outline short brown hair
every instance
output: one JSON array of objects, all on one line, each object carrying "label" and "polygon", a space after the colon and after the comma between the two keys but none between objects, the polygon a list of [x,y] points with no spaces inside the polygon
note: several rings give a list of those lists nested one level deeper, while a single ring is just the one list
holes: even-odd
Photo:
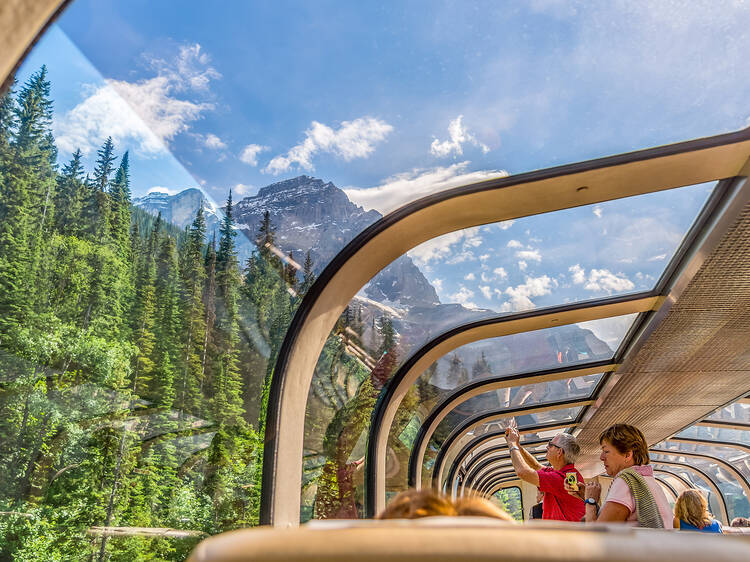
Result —
[{"label": "short brown hair", "polygon": [[375,519],[412,519],[433,516],[456,516],[457,512],[452,502],[443,495],[431,489],[427,488],[418,490],[407,490],[398,494]]},{"label": "short brown hair", "polygon": [[625,454],[630,451],[633,456],[633,460],[636,465],[646,465],[650,463],[647,443],[643,434],[637,427],[626,424],[616,424],[611,426],[602,432],[599,438],[600,445],[605,440],[611,444],[620,454]]}]

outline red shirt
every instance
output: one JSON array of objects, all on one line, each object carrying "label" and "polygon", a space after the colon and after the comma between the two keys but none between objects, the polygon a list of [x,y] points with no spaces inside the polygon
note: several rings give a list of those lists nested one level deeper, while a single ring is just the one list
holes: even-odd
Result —
[{"label": "red shirt", "polygon": [[573,464],[568,464],[558,471],[549,466],[537,471],[539,478],[539,489],[544,492],[543,509],[543,519],[563,520],[579,522],[585,516],[585,504],[582,500],[569,494],[564,487],[565,474],[572,472],[576,474],[579,486],[585,486],[582,476],[575,468]]}]

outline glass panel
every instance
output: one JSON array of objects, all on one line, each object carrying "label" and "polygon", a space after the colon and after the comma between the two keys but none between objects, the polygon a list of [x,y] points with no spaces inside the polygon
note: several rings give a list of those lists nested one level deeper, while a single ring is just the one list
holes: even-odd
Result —
[{"label": "glass panel", "polygon": [[736,468],[750,480],[750,453],[730,447],[705,445],[689,443],[679,443],[672,441],[667,441],[658,445],[658,449],[667,449],[677,451],[689,452],[708,455],[716,457],[730,464]]},{"label": "glass panel", "polygon": [[[575,420],[582,409],[581,407],[552,410],[515,417],[521,431],[531,426],[550,423],[562,423]],[[425,453],[422,476],[423,482],[431,477],[431,471],[436,457],[442,445],[443,441],[449,434],[437,435],[430,442]],[[454,448],[457,453],[460,449],[462,442],[490,432],[502,432],[507,426],[509,419],[505,418],[496,421],[485,423],[465,435],[463,439],[458,440]],[[526,439],[540,439],[538,433],[526,434]],[[405,466],[408,466],[408,458]]]},{"label": "glass panel", "polygon": [[701,470],[710,476],[720,489],[724,497],[727,504],[727,509],[730,520],[737,516],[746,517],[750,511],[750,504],[744,490],[737,477],[725,468],[709,460],[686,457],[675,455],[656,454],[652,453],[651,456],[652,460],[656,462],[660,461],[681,462],[687,464]]},{"label": "glass panel", "polygon": [[500,490],[490,497],[490,501],[494,503],[512,516],[517,521],[523,521],[524,517],[523,510],[522,496],[520,488],[514,486]]},{"label": "glass panel", "polygon": [[734,403],[713,413],[705,419],[711,420],[728,421],[742,423],[750,425],[750,404]]},{"label": "glass panel", "polygon": [[690,483],[691,487],[702,491],[707,497],[709,505],[709,510],[717,517],[721,517],[720,501],[712,490],[705,478],[693,470],[685,468],[672,466],[662,465],[656,462],[652,462],[655,470],[660,468],[673,473],[679,476]]},{"label": "glass panel", "polygon": [[732,442],[741,444],[750,445],[750,431],[699,426],[692,426],[675,435],[678,437],[695,438],[707,441],[719,441]]},{"label": "glass panel", "polygon": [[[88,537],[90,526],[173,527],[196,533],[214,533],[257,522],[265,402],[278,349],[296,308],[313,279],[347,242],[385,213],[409,200],[459,184],[705,135],[745,126],[745,5],[711,12],[680,10],[679,25],[662,26],[672,13],[609,4],[583,11],[538,2],[510,11],[498,4],[467,11],[457,4],[423,6],[233,3],[224,5],[76,0],[55,21],[17,73],[18,87],[0,110],[0,367],[0,510],[23,513],[21,520],[0,520],[0,558],[184,559],[194,540]],[[363,326],[355,338],[351,321],[332,335],[318,365],[307,411],[302,494],[303,516],[354,516],[359,510],[362,451],[373,400],[392,371],[427,331],[501,312],[651,287],[711,188],[698,186],[657,195],[565,211],[543,224],[541,218],[502,223],[448,236],[395,262],[364,289],[349,317]],[[417,396],[397,418],[389,467],[397,475],[420,401]],[[401,342],[403,353],[383,356],[385,339]],[[221,211],[231,187],[235,205]],[[571,38],[550,48],[549,37]],[[457,273],[458,262],[478,267]],[[626,38],[613,47],[613,33]]]}]

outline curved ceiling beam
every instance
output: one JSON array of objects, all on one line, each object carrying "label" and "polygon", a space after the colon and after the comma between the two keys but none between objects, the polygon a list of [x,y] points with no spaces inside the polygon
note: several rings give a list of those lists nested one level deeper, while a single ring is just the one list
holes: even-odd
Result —
[{"label": "curved ceiling beam", "polygon": [[[616,369],[616,364],[608,362],[599,362],[594,366],[587,366],[579,365],[575,368],[568,367],[549,370],[513,381],[484,379],[467,384],[456,390],[437,404],[424,421],[420,427],[412,447],[408,466],[422,466],[425,453],[428,444],[438,426],[452,410],[469,399],[490,391],[498,389],[579,377],[587,375],[598,374]],[[390,433],[390,428],[383,428],[388,430],[386,434]]]},{"label": "curved ceiling beam", "polygon": [[[589,399],[572,399],[563,401],[535,404],[531,406],[511,409],[503,408],[482,413],[474,416],[457,425],[441,445],[441,449],[449,450],[454,443],[462,436],[485,423],[525,414],[532,414],[581,407],[591,404],[593,401]],[[417,464],[410,459],[408,470],[408,483],[410,487],[414,487],[418,489],[422,487],[421,477],[422,469],[422,463]],[[518,429],[527,429],[522,427]]]},{"label": "curved ceiling beam", "polygon": [[10,86],[15,73],[33,46],[70,2],[70,0],[3,0],[0,4],[0,96],[4,94]]},{"label": "curved ceiling beam", "polygon": [[690,489],[694,488],[693,484],[687,480],[683,477],[665,468],[659,469],[654,468],[654,474],[664,474],[670,476],[674,478],[681,483],[684,487],[684,489]]},{"label": "curved ceiling beam", "polygon": [[670,466],[675,467],[698,473],[707,483],[713,492],[719,499],[719,505],[724,524],[728,524],[729,522],[726,500],[713,478],[704,471],[686,463],[682,463],[673,461],[652,461],[653,465]]},{"label": "curved ceiling beam", "polygon": [[[497,410],[490,412],[486,412],[468,419],[454,428],[442,444],[435,459],[435,463],[432,469],[432,488],[439,489],[443,479],[443,471],[445,461],[456,446],[463,444],[463,439],[468,437],[467,433],[481,424],[500,420],[516,414],[510,410]],[[576,425],[576,420],[553,422],[518,428],[521,435],[566,428]],[[554,408],[542,405],[538,406],[550,409],[565,409],[590,404],[591,400],[576,400],[556,403]],[[497,438],[503,434],[491,433],[491,438]],[[409,484],[416,486],[416,477],[422,474],[415,474],[415,480]],[[487,437],[486,434],[479,437]]]},{"label": "curved ceiling beam", "polygon": [[412,202],[389,214],[361,232],[328,264],[304,298],[287,331],[279,352],[270,387],[264,443],[260,523],[284,526],[299,524],[304,424],[304,412],[314,369],[328,335],[350,300],[379,271],[412,248],[426,241],[456,230],[533,215],[735,176],[740,172],[750,151],[750,129],[737,132],[486,181],[443,191]]},{"label": "curved ceiling beam", "polygon": [[497,473],[494,478],[489,478],[483,485],[481,489],[476,490],[475,495],[482,497],[489,497],[494,494],[493,488],[498,484],[508,484],[512,483],[516,485],[522,481],[514,474],[500,473]]},{"label": "curved ceiling beam", "polygon": [[[457,495],[464,495],[464,484],[465,480],[477,463],[488,455],[499,453],[505,453],[509,458],[508,449],[508,445],[503,441],[501,445],[490,446],[474,454],[465,466],[458,466],[455,461],[451,465],[451,470],[448,478],[442,486],[444,493],[450,493],[454,500]],[[536,439],[523,442],[524,447],[533,448],[548,441],[547,439]],[[532,454],[541,453],[541,451],[536,451]],[[496,437],[504,437],[504,435],[500,435]]]},{"label": "curved ceiling beam", "polygon": [[675,500],[676,500],[679,495],[673,487],[663,478],[661,478],[655,475],[654,477],[672,496]]},{"label": "curved ceiling beam", "polygon": [[750,504],[750,484],[743,474],[735,467],[723,460],[711,455],[697,453],[665,450],[661,449],[652,448],[648,450],[656,454],[698,459],[706,460],[715,464],[723,468],[733,475],[743,490],[746,498]]},{"label": "curved ceiling beam", "polygon": [[750,431],[750,424],[736,421],[710,420],[704,420],[694,424],[694,426],[708,427],[722,429],[731,429],[743,431]]},{"label": "curved ceiling beam", "polygon": [[[506,481],[504,482],[499,482],[498,485],[493,488],[488,488],[487,495],[488,493],[488,497],[492,497],[496,493],[503,489],[511,488],[515,487],[520,489],[520,486],[516,483],[512,481]],[[523,493],[524,492],[520,491],[521,499],[521,503],[523,503],[522,500]]]},{"label": "curved ceiling beam", "polygon": [[[461,475],[462,483],[467,483],[474,479],[480,471],[481,471],[491,462],[503,460],[507,461],[512,458],[507,449],[496,451],[494,447],[484,451],[472,460],[473,462],[471,468],[463,469]],[[529,451],[532,456],[541,462],[546,462],[546,449]]]},{"label": "curved ceiling beam", "polygon": [[670,442],[718,447],[732,448],[746,453],[750,453],[750,445],[747,445],[735,442],[706,440],[694,438],[689,438],[671,437],[663,442]]},{"label": "curved ceiling beam", "polygon": [[[456,327],[434,338],[409,357],[392,377],[377,401],[370,426],[365,467],[365,500],[367,513],[371,516],[381,511],[385,501],[385,463],[388,440],[394,418],[405,395],[425,370],[436,361],[456,349],[472,342],[526,332],[629,314],[645,312],[658,308],[661,300],[651,292],[600,299],[595,302],[586,301],[500,316],[471,323]],[[422,456],[429,441],[422,433],[422,439],[413,445],[412,454],[420,455],[420,451],[414,452],[414,448],[421,449]],[[509,386],[503,381],[513,382],[511,378],[498,377],[496,389]],[[434,427],[425,429],[431,434],[440,419],[428,422]],[[611,361],[597,362],[601,367],[614,365]],[[520,379],[533,373],[515,375]]]},{"label": "curved ceiling beam", "polygon": [[[491,446],[474,453],[468,463],[464,466],[460,467],[463,475],[469,474],[477,463],[486,456],[491,454],[504,452],[509,455],[507,442],[500,445]],[[545,444],[549,441],[546,439],[537,439],[521,443],[522,446],[527,449],[534,449],[543,444]],[[540,451],[536,451],[532,454],[545,452],[542,450]]]},{"label": "curved ceiling beam", "polygon": [[[471,451],[497,439],[504,439],[504,432],[499,431],[497,432],[490,432],[473,438],[461,448],[459,452],[452,461],[451,466],[451,474],[454,475],[460,465],[460,461],[472,452]],[[440,489],[444,481],[442,477],[443,475],[445,461],[447,460],[449,452],[444,443],[437,455],[433,469],[432,476],[432,487],[436,489]],[[563,430],[577,426],[577,421],[570,422],[541,424],[518,430],[521,435],[549,431]],[[454,477],[452,477],[445,482],[452,482]],[[522,441],[521,445],[527,444]]]},{"label": "curved ceiling beam", "polygon": [[[488,472],[497,468],[506,467],[512,469],[511,458],[509,455],[502,455],[488,458],[478,465],[472,473],[467,475],[463,480],[464,486],[470,488],[473,486],[473,482],[481,480]],[[546,453],[538,453],[533,455],[536,460],[544,462]]]}]

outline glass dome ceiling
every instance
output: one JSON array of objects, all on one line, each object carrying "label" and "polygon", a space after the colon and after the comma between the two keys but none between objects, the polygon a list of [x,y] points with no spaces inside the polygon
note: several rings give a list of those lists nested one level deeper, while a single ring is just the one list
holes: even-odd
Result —
[{"label": "glass dome ceiling", "polygon": [[[262,442],[269,386],[279,348],[301,298],[328,262],[361,231],[403,204],[454,186],[740,128],[747,125],[747,6],[690,5],[675,16],[668,7],[617,4],[595,7],[542,1],[520,6],[479,2],[363,5],[135,2],[75,0],[36,45],[17,73],[11,111],[20,121],[0,121],[0,175],[11,189],[0,192],[0,215],[7,230],[20,227],[14,217],[31,216],[27,253],[15,255],[0,235],[0,264],[23,268],[24,282],[1,296],[0,365],[3,490],[0,509],[29,515],[37,530],[49,525],[63,530],[48,541],[49,556],[88,547],[87,530],[92,525],[177,527],[212,533],[258,522]],[[327,340],[309,392],[302,469],[302,518],[362,516],[363,461],[374,403],[389,376],[431,338],[464,322],[608,297],[626,297],[653,290],[717,184],[707,183],[458,230],[414,247],[364,286]],[[396,412],[385,468],[394,482],[405,481],[409,449],[431,408],[462,382],[611,359],[638,318],[634,313],[543,330],[544,346],[529,333],[479,341],[436,360]],[[547,383],[522,383],[475,397],[509,408],[570,397],[591,398],[607,375],[598,371]],[[574,424],[586,409],[530,413],[526,442],[553,436],[543,428],[558,421]],[[22,103],[33,85],[46,101],[31,141],[22,134]],[[150,551],[139,539],[100,540],[101,555],[129,548]],[[747,440],[741,425],[696,427],[693,432]],[[34,188],[20,211],[8,194],[22,193],[20,161]],[[429,471],[439,441],[458,419],[448,418],[432,442],[425,467]],[[456,451],[470,438],[499,429],[491,422],[458,441]],[[459,353],[467,354],[457,379],[448,376]],[[7,159],[7,146],[29,151],[23,159]],[[93,480],[100,487],[89,495],[72,493]],[[165,548],[177,560],[190,548],[184,545]],[[206,224],[197,226],[196,214],[202,206]]]}]

